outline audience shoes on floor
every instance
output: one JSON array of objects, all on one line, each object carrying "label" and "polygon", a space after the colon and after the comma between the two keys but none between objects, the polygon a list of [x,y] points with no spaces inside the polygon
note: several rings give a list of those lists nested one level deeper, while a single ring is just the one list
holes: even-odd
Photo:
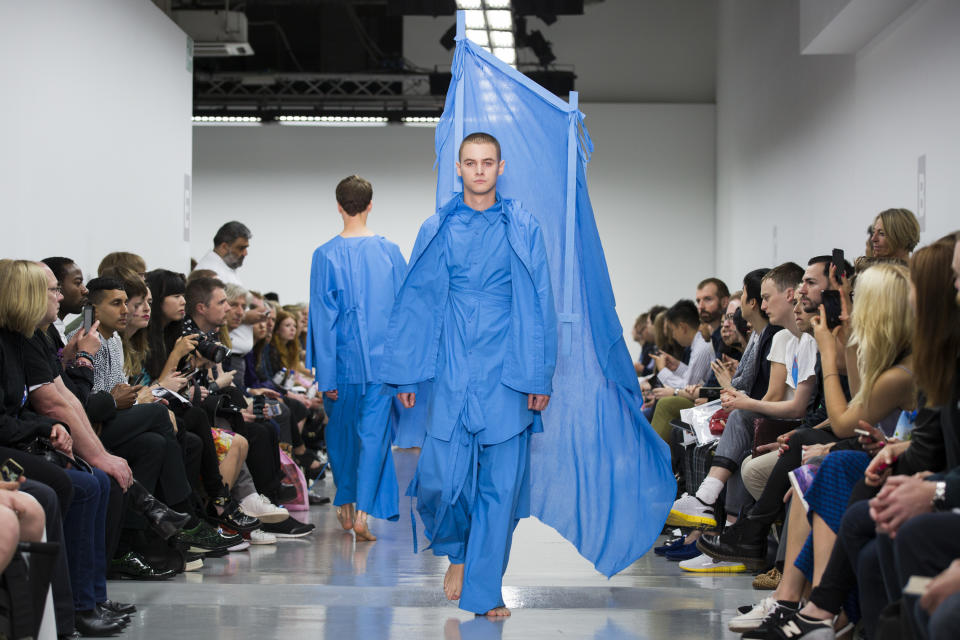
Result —
[{"label": "audience shoes on floor", "polygon": [[108,599],[97,604],[98,608],[105,609],[114,613],[121,614],[134,614],[137,610],[135,604],[118,602]]},{"label": "audience shoes on floor", "polygon": [[669,539],[663,544],[654,548],[655,554],[663,556],[669,551],[678,548],[683,545],[684,536],[680,536]]},{"label": "audience shoes on floor", "polygon": [[779,569],[773,566],[769,571],[760,574],[755,577],[752,584],[753,588],[759,590],[775,590],[779,585],[782,575]]},{"label": "audience shoes on floor", "polygon": [[208,509],[208,520],[218,525],[240,532],[251,531],[260,527],[261,522],[258,518],[245,514],[241,508],[239,503],[230,498],[222,507],[222,513],[218,514],[215,506],[211,503]]},{"label": "audience shoes on floor", "polygon": [[718,535],[702,535],[697,542],[697,546],[700,551],[718,560],[744,563],[751,571],[759,571],[767,567],[767,539],[765,535],[754,536],[755,523],[748,517],[741,518]]},{"label": "audience shoes on floor", "polygon": [[264,532],[272,534],[278,539],[285,538],[297,538],[307,536],[315,529],[315,525],[308,523],[303,523],[291,517],[284,521],[278,523],[266,524],[261,528]]},{"label": "audience shoes on floor", "polygon": [[702,554],[696,547],[696,541],[686,544],[682,544],[682,538],[681,540],[681,544],[675,548],[667,550],[664,554],[664,556],[667,560],[674,561],[682,561],[689,560]]},{"label": "audience shoes on floor", "polygon": [[691,559],[680,561],[679,566],[682,570],[695,573],[704,573],[725,574],[742,573],[746,571],[746,567],[742,563],[719,561],[715,560],[704,554],[701,554]]},{"label": "audience shoes on floor", "polygon": [[714,505],[704,503],[694,495],[685,494],[675,501],[667,518],[666,524],[672,526],[695,527],[717,527]]},{"label": "audience shoes on floor", "polygon": [[251,494],[240,500],[240,507],[246,515],[258,518],[262,524],[270,524],[280,522],[289,518],[289,513],[285,508],[275,505],[264,494]]},{"label": "audience shoes on floor", "polygon": [[102,616],[99,612],[95,610],[82,612],[78,611],[74,613],[74,625],[77,632],[83,637],[107,637],[115,635],[121,632],[126,625],[115,619]]},{"label": "audience shoes on floor", "polygon": [[176,575],[175,571],[168,569],[161,570],[153,567],[137,552],[130,551],[118,558],[111,559],[107,577],[126,579],[159,581],[168,579]]}]

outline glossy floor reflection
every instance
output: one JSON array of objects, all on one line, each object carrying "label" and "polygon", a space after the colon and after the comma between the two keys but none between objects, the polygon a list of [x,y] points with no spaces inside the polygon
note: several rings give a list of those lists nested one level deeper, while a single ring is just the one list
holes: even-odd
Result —
[{"label": "glossy floor reflection", "polygon": [[[413,554],[408,499],[402,497],[400,522],[371,521],[378,542],[355,544],[352,534],[340,530],[332,506],[315,507],[298,517],[314,522],[318,528],[309,538],[279,541],[276,546],[252,546],[249,550],[206,561],[204,569],[161,583],[110,581],[109,594],[112,599],[136,603],[139,608],[123,639],[251,638],[413,639],[480,640],[555,638],[701,639],[735,637],[725,627],[738,605],[754,602],[766,593],[753,592],[748,575],[705,576],[683,573],[677,566],[650,553],[608,581],[553,530],[531,517],[518,526],[505,583],[505,601],[514,614],[503,622],[492,622],[462,611],[442,597],[441,582],[447,562],[428,553]],[[394,451],[401,485],[405,488],[415,465],[415,451]]]}]

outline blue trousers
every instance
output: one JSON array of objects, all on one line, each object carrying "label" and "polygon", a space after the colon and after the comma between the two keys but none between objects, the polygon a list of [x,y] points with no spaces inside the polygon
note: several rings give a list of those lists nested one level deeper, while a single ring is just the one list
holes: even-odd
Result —
[{"label": "blue trousers", "polygon": [[74,493],[64,523],[64,530],[75,609],[79,611],[93,610],[97,602],[102,602],[107,599],[106,582],[105,526],[110,493],[110,479],[103,471],[95,468],[93,474],[71,469],[66,471],[73,485]]},{"label": "blue trousers", "polygon": [[459,605],[461,609],[481,614],[504,605],[502,594],[502,578],[508,563],[513,533],[520,518],[529,516],[529,488],[530,428],[504,442],[490,445],[479,444],[478,434],[470,434],[460,422],[449,442],[426,436],[415,476],[407,493],[417,498],[417,507],[435,555],[448,556],[451,564],[465,564],[464,582]]},{"label": "blue trousers", "polygon": [[392,430],[390,420],[392,395],[381,395],[381,385],[338,384],[338,399],[334,401],[324,397],[324,404],[329,420],[326,430],[327,450],[337,489],[334,501],[334,505],[356,503],[357,508],[377,518],[397,521],[399,513],[398,486],[391,448]]}]

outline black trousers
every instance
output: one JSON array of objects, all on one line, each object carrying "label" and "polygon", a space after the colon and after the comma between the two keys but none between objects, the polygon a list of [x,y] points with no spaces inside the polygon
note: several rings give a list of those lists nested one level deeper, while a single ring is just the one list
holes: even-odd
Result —
[{"label": "black trousers", "polygon": [[276,498],[283,477],[279,457],[279,439],[277,430],[271,423],[258,421],[250,423],[237,421],[231,428],[248,440],[249,445],[246,463],[258,492],[262,493],[272,499]]},{"label": "black trousers", "polygon": [[790,483],[788,473],[802,464],[802,445],[825,444],[839,440],[832,432],[822,429],[798,429],[790,438],[788,442],[788,449],[778,459],[770,475],[763,492],[751,511],[751,515],[756,519],[762,520],[766,525],[772,525],[783,508],[783,497],[790,488]]},{"label": "black trousers", "polygon": [[[100,436],[105,447],[128,462],[135,478],[149,491],[171,505],[185,502],[191,493],[181,447],[174,432],[166,407],[161,404],[134,405],[126,410],[118,411],[116,417],[104,423]],[[124,516],[124,526],[137,529],[146,529],[146,523],[142,517],[127,510]]]},{"label": "black trousers", "polygon": [[209,420],[206,413],[201,409],[194,407],[189,407],[177,413],[178,431],[178,436],[189,433],[199,446],[196,462],[187,465],[188,478],[193,488],[197,491],[201,486],[210,498],[221,496],[224,492],[224,482],[219,469],[219,462]]},{"label": "black trousers", "polygon": [[54,491],[56,495],[61,520],[65,518],[73,496],[73,486],[66,472],[58,466],[48,462],[39,456],[8,447],[0,447],[0,461],[10,458],[20,464],[24,469],[24,475],[27,479],[36,481],[45,485]]},{"label": "black trousers", "polygon": [[[23,465],[27,479],[20,489],[35,498],[43,509],[46,517],[45,530],[47,541],[60,544],[60,548],[54,562],[51,580],[51,588],[54,604],[54,613],[58,635],[68,635],[74,632],[74,603],[66,552],[66,547],[62,527],[61,506],[56,492],[49,486],[30,477],[27,473],[26,465]],[[47,466],[55,466],[42,461]],[[65,475],[62,469],[56,468]]]}]

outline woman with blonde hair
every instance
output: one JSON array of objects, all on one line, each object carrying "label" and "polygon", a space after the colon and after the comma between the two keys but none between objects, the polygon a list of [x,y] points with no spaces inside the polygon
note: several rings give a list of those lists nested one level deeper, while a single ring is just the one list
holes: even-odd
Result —
[{"label": "woman with blonde hair", "polygon": [[913,250],[919,242],[920,230],[919,222],[911,211],[901,208],[892,208],[884,211],[877,215],[871,227],[871,232],[869,243],[872,250],[872,256],[882,258],[889,257],[907,259]]}]

